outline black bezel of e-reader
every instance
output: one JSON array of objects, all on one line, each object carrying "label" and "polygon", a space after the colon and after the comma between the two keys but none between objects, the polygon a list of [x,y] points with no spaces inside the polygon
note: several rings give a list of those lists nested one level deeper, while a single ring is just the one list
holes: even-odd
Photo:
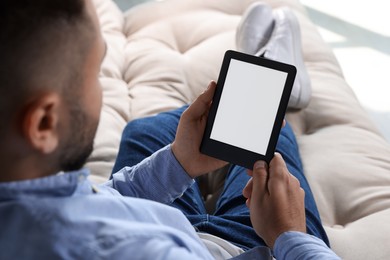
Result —
[{"label": "black bezel of e-reader", "polygon": [[[233,164],[242,166],[248,169],[252,169],[255,162],[262,159],[268,163],[272,160],[285,115],[296,74],[296,68],[292,65],[287,64],[264,58],[250,55],[230,50],[228,50],[225,54],[217,83],[217,87],[213,99],[208,117],[204,134],[200,149],[201,153],[205,154],[210,156]],[[212,139],[210,137],[217,112],[229,67],[230,61],[233,59],[280,71],[287,73],[287,76],[274,123],[266,152],[264,155],[257,153]]]}]

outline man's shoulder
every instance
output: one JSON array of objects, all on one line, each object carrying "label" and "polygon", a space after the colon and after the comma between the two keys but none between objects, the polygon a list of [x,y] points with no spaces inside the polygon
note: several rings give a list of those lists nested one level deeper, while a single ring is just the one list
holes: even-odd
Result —
[{"label": "man's shoulder", "polygon": [[142,251],[141,243],[158,243],[174,235],[178,231],[160,224],[165,220],[158,217],[159,212],[171,215],[173,211],[167,206],[157,203],[141,199],[110,196],[103,194],[93,194],[85,196],[78,196],[69,198],[40,198],[40,204],[27,200],[11,201],[0,204],[0,216],[2,220],[2,235],[0,239],[0,258],[5,259],[15,256],[42,259],[51,258],[70,258],[88,258],[107,253],[124,243],[130,247],[127,251]]}]

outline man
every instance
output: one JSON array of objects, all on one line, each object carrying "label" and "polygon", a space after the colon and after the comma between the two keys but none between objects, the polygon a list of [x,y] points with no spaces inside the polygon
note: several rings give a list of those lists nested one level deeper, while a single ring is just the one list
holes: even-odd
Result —
[{"label": "man", "polygon": [[[290,256],[335,256],[321,240],[305,234],[307,228],[326,241],[326,235],[318,224],[318,216],[315,210],[306,216],[309,224],[306,228],[304,204],[304,193],[296,178],[290,174],[281,156],[277,154],[268,167],[264,162],[258,162],[249,173],[253,178],[243,178],[242,169],[237,169],[237,174],[232,170],[227,182],[237,180],[238,186],[230,185],[241,193],[244,179],[248,182],[244,190],[245,199],[241,195],[235,208],[224,209],[233,216],[221,217],[221,225],[212,226],[208,234],[198,234],[182,212],[173,207],[180,208],[191,219],[185,208],[194,209],[185,200],[196,187],[192,179],[222,166],[226,163],[200,154],[198,149],[209,107],[216,85],[211,82],[208,88],[183,114],[173,141],[133,167],[126,167],[113,175],[113,179],[100,187],[93,186],[88,180],[88,170],[81,168],[91,151],[100,113],[102,98],[98,75],[106,48],[100,32],[95,11],[90,0],[5,0],[0,3],[1,20],[0,47],[2,54],[0,70],[2,92],[0,110],[2,121],[0,140],[0,163],[2,170],[0,177],[0,259],[94,259],[98,258],[119,259],[212,259],[210,252],[226,256],[225,252],[233,256],[248,250],[241,256],[264,253],[259,246],[266,244],[273,249],[276,256],[282,258]],[[242,229],[230,229],[223,224],[236,222]],[[244,207],[246,202],[251,211],[251,216]],[[180,109],[167,114],[182,114]],[[237,231],[237,236],[223,236]],[[202,231],[201,222],[194,226]]]}]

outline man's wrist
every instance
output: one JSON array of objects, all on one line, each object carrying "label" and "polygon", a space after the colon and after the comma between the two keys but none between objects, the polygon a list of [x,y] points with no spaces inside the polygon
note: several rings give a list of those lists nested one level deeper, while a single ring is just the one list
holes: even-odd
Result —
[{"label": "man's wrist", "polygon": [[325,243],[324,241],[319,238],[309,234],[303,232],[295,231],[288,231],[281,234],[276,240],[274,245],[273,252],[275,258],[280,259],[296,259],[300,258],[309,259],[340,259]]},{"label": "man's wrist", "polygon": [[184,159],[180,157],[180,151],[179,153],[176,145],[174,141],[170,146],[170,149],[173,156],[176,161],[180,166],[185,173],[191,178],[193,179],[197,176],[192,176],[188,169],[188,165],[187,167],[185,166],[183,161],[185,161]]},{"label": "man's wrist", "polygon": [[298,236],[302,236],[303,234],[303,236],[307,235],[307,233],[299,231],[286,231],[282,233],[275,239],[274,243],[274,247],[281,241],[286,237],[289,236],[294,235]]}]

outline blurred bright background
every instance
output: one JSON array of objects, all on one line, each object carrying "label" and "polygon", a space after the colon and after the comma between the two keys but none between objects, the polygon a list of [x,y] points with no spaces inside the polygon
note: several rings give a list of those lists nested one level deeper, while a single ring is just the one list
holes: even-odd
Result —
[{"label": "blurred bright background", "polygon": [[[317,27],[324,40],[331,46],[342,68],[346,80],[354,91],[357,97],[384,136],[390,143],[390,1],[382,0],[370,0],[369,2],[357,0],[328,0],[324,1],[312,0],[301,0],[302,4],[306,7],[310,18]],[[140,3],[149,1],[151,0],[115,0],[122,10],[126,10],[131,7]]]},{"label": "blurred bright background", "polygon": [[390,142],[390,11],[390,2],[383,0],[358,1],[346,0],[329,0],[325,1],[311,0],[300,0],[307,9],[309,16],[316,26],[324,39],[332,48],[342,68],[346,80],[354,91],[357,97],[363,106],[369,113],[373,120],[387,140]]}]

